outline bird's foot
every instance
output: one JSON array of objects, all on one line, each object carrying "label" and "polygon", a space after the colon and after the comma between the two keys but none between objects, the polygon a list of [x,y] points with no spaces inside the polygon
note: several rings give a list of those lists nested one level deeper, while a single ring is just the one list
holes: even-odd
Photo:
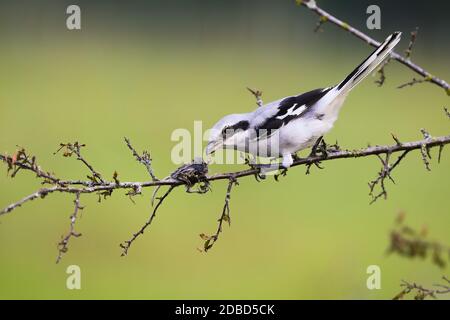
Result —
[{"label": "bird's foot", "polygon": [[291,155],[294,162],[298,161],[302,159],[297,153],[294,153]]},{"label": "bird's foot", "polygon": [[262,164],[252,163],[248,162],[247,164],[251,169],[256,171],[254,175],[255,178],[258,182],[265,179],[266,178],[265,171],[268,166],[271,166],[268,164]]},{"label": "bird's foot", "polygon": [[255,175],[256,180],[258,181],[266,179],[267,175],[272,174],[275,178],[278,182],[278,177],[281,176],[285,176],[287,172],[287,168],[283,167],[280,163],[275,163],[273,164],[253,164],[252,163],[251,168],[257,171]]},{"label": "bird's foot", "polygon": [[[315,158],[319,157],[323,159],[327,158],[328,156],[328,150],[327,145],[323,137],[319,137],[313,146],[309,155],[308,154],[308,158]],[[320,165],[321,161],[317,159],[310,162],[310,163],[306,164],[306,169],[307,167],[305,174],[310,174],[310,170],[313,165],[320,169],[324,168]]]},{"label": "bird's foot", "polygon": [[251,170],[255,170],[256,172],[254,175],[255,179],[259,182],[260,180],[265,178],[260,175],[261,170],[259,166],[256,162],[256,159],[251,157],[248,155],[246,155],[244,159],[245,163],[245,164],[249,166]]},{"label": "bird's foot", "polygon": [[277,181],[279,181],[279,177],[282,176],[283,176],[283,177],[287,175],[288,168],[286,168],[282,166],[280,166],[279,171],[280,172],[274,175],[274,179]]},{"label": "bird's foot", "polygon": [[310,174],[310,170],[312,166],[313,165],[317,167],[319,169],[324,169],[320,164],[322,163],[318,160],[315,161],[311,161],[313,162],[306,164],[306,169],[307,167],[305,174],[308,175]]},{"label": "bird's foot", "polygon": [[211,190],[211,188],[208,181],[198,182],[198,187],[194,188],[194,186],[192,185],[186,185],[186,192],[189,193],[193,193],[202,194],[206,193]]},{"label": "bird's foot", "polygon": [[328,156],[328,152],[327,145],[323,137],[319,137],[314,144],[309,155],[308,154],[308,158],[313,157],[321,156],[325,158]]}]

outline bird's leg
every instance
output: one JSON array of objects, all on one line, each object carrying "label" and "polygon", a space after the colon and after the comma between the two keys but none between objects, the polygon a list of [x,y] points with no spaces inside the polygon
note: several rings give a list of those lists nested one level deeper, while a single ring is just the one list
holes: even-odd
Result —
[{"label": "bird's leg", "polygon": [[294,152],[294,154],[287,153],[289,154],[284,154],[283,157],[281,164],[278,168],[280,171],[280,173],[274,175],[275,180],[278,181],[279,176],[286,176],[288,168],[294,163],[294,157],[298,157],[297,156]]},{"label": "bird's leg", "polygon": [[205,183],[200,183],[198,187],[196,188],[194,188],[194,185],[186,185],[186,192],[189,193],[194,193],[203,194],[209,191],[210,189],[210,187],[208,183],[207,182]]},{"label": "bird's leg", "polygon": [[281,169],[280,173],[274,175],[274,179],[277,181],[280,181],[278,180],[280,176],[285,176],[287,175],[287,171],[288,169],[281,166],[280,167],[280,171]]},{"label": "bird's leg", "polygon": [[256,162],[256,158],[251,156],[248,154],[246,154],[244,159],[244,163],[252,168],[257,164]]},{"label": "bird's leg", "polygon": [[297,155],[289,153],[282,155],[282,160],[280,164],[280,162],[274,163],[265,163],[263,164],[253,163],[247,160],[246,163],[248,165],[253,169],[259,171],[254,175],[257,180],[261,179],[265,179],[267,173],[274,171],[280,171],[281,172],[273,175],[278,182],[278,176],[286,176],[288,168],[292,165],[294,161],[294,156],[297,160]]},{"label": "bird's leg", "polygon": [[262,164],[252,164],[250,167],[255,170],[257,170],[256,174],[255,172],[255,177],[258,182],[261,179],[265,179],[268,173],[273,172],[277,172],[275,171],[281,170],[282,171],[278,174],[274,174],[275,179],[278,180],[278,176],[282,175],[286,175],[287,169],[283,164],[279,163],[266,163]]},{"label": "bird's leg", "polygon": [[323,138],[323,136],[321,140],[321,141],[318,147],[320,152],[324,157],[325,158],[329,157],[328,156],[328,146]]},{"label": "bird's leg", "polygon": [[318,138],[314,144],[308,157],[313,157],[317,156],[317,152],[318,150],[323,151],[318,147],[320,146],[322,141],[323,141],[323,136],[322,136]]},{"label": "bird's leg", "polygon": [[286,170],[293,164],[294,160],[292,154],[288,153],[289,154],[284,154],[283,157],[281,165],[281,169],[282,168]]},{"label": "bird's leg", "polygon": [[302,159],[301,158],[297,153],[292,153],[291,155],[294,161],[294,162]]},{"label": "bird's leg", "polygon": [[[328,156],[327,151],[327,146],[323,138],[323,135],[316,140],[316,141],[313,146],[309,155],[308,158],[312,157],[316,157],[319,156],[318,152],[319,150],[320,154],[326,158]],[[306,165],[307,169],[305,174],[310,174],[310,169],[313,164],[319,169],[323,169],[324,168],[320,166],[320,160],[316,160]]]},{"label": "bird's leg", "polygon": [[266,178],[264,173],[263,172],[265,168],[268,168],[272,165],[270,164],[262,164],[256,163],[255,158],[246,157],[245,160],[245,164],[249,166],[252,170],[256,170],[257,171],[254,176],[255,176],[255,178],[258,182],[261,180]]}]

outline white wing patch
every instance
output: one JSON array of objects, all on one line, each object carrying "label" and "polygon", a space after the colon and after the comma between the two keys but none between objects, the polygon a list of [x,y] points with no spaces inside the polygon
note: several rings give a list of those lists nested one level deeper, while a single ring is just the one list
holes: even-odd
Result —
[{"label": "white wing patch", "polygon": [[294,111],[295,106],[296,108],[297,103],[296,103],[291,107],[289,108],[285,114],[281,115],[276,117],[277,119],[282,120],[288,116],[297,116],[301,114],[306,108],[306,105],[302,105],[302,106],[298,108]]}]

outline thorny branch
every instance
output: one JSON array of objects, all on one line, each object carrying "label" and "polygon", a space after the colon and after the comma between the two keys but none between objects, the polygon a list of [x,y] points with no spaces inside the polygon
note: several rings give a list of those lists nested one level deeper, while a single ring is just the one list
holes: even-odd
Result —
[{"label": "thorny branch", "polygon": [[[369,194],[372,198],[371,204],[373,203],[381,197],[387,200],[387,192],[385,184],[385,180],[388,179],[395,184],[395,182],[391,175],[392,171],[396,168],[411,150],[405,149],[400,155],[391,165],[390,160],[391,154],[388,150],[384,155],[377,154],[377,156],[380,161],[382,165],[381,169],[377,176],[374,180],[370,181],[368,185],[370,190]],[[420,130],[424,138],[422,145],[421,144],[420,151],[422,160],[427,171],[431,171],[430,162],[431,156],[430,147],[424,142],[432,138],[430,134],[423,128]],[[444,145],[440,145],[438,153],[438,163],[440,163],[441,156]],[[396,135],[392,134],[392,137],[398,146],[403,145]],[[380,187],[378,193],[376,191],[376,186]],[[447,110],[444,106],[444,110],[447,114]]]},{"label": "thorny branch", "polygon": [[216,231],[214,235],[209,236],[203,233],[199,236],[205,241],[203,247],[204,252],[206,252],[213,247],[214,243],[218,240],[219,236],[222,231],[223,222],[227,222],[230,227],[231,223],[231,220],[229,202],[230,202],[232,187],[239,184],[235,177],[230,176],[226,193],[224,206],[220,217],[218,220],[218,226]]},{"label": "thorny branch", "polygon": [[[419,231],[405,224],[406,213],[402,211],[397,216],[394,227],[390,233],[390,244],[387,253],[390,254],[395,253],[403,257],[412,259],[417,258],[424,259],[431,255],[432,262],[441,269],[445,269],[447,265],[446,257],[450,260],[450,247],[440,242],[428,239],[428,228],[424,225]],[[423,300],[428,297],[436,299],[438,295],[442,295],[450,293],[450,281],[446,276],[442,277],[446,284],[435,284],[432,289],[426,288],[416,283],[411,283],[403,280],[400,286],[403,287],[402,291],[395,296],[392,300],[399,300],[407,298],[408,294],[413,293],[413,298],[417,300]]]},{"label": "thorny branch", "polygon": [[68,233],[64,236],[62,236],[61,240],[58,244],[58,255],[55,263],[59,263],[64,253],[65,254],[68,250],[68,246],[69,240],[73,237],[80,237],[81,233],[76,232],[75,229],[75,225],[78,218],[78,212],[84,208],[80,206],[80,193],[76,193],[76,196],[74,202],[74,211],[72,215],[70,217],[70,229]]},{"label": "thorny branch", "polygon": [[151,164],[152,164],[152,160],[149,153],[147,151],[143,151],[143,152],[142,156],[138,154],[136,150],[133,148],[129,139],[125,137],[124,139],[128,148],[132,151],[133,156],[135,157],[137,161],[143,164],[146,168],[149,174],[153,181],[157,181],[158,180],[154,174]]},{"label": "thorny branch", "polygon": [[432,289],[426,288],[421,285],[414,283],[410,283],[404,280],[402,282],[400,286],[404,288],[401,292],[394,297],[393,300],[399,300],[403,299],[410,293],[414,293],[414,300],[423,300],[428,297],[436,299],[438,295],[444,295],[450,293],[450,281],[447,277],[443,276],[442,279],[446,284],[434,284]]},{"label": "thorny branch", "polygon": [[86,144],[81,144],[78,142],[74,142],[76,143],[67,143],[65,144],[61,143],[59,149],[53,154],[56,154],[63,149],[65,149],[64,153],[63,154],[64,157],[71,157],[74,153],[77,157],[77,160],[81,161],[91,172],[93,176],[87,176],[89,180],[90,180],[95,183],[98,180],[103,183],[105,182],[102,178],[100,174],[95,170],[91,164],[87,162],[83,156],[81,154],[81,148],[86,146],[84,145]]},{"label": "thorny branch", "polygon": [[[25,203],[36,198],[41,198],[53,193],[78,193],[87,194],[120,189],[131,190],[138,188],[143,188],[159,186],[178,186],[185,183],[169,177],[164,179],[155,181],[131,182],[120,182],[106,181],[103,183],[92,183],[91,181],[71,180],[64,181],[57,179],[53,186],[46,188],[42,188],[37,191],[10,205],[0,211],[0,216],[8,213]],[[313,164],[319,161],[328,161],[349,158],[357,158],[387,154],[391,154],[405,151],[420,150],[424,145],[429,149],[440,146],[446,145],[450,143],[450,135],[445,136],[433,137],[417,141],[383,146],[373,146],[361,149],[332,151],[325,155],[315,155],[305,158],[299,158],[294,161],[292,167],[303,165]],[[238,178],[254,175],[258,173],[257,169],[250,168],[234,172],[224,173],[220,173],[207,176],[206,180],[209,182],[219,180],[229,180],[231,176]],[[35,172],[36,168],[24,162],[16,160],[14,162],[15,155],[0,155],[0,159],[9,166],[15,170],[20,169]],[[51,183],[47,181],[43,183]]]},{"label": "thorny branch", "polygon": [[[192,163],[183,165],[172,173],[169,177],[184,184],[186,187],[186,193],[197,193],[202,194],[207,192],[210,190],[210,186],[206,176],[208,171],[207,166],[203,161],[196,160]],[[130,240],[125,241],[119,246],[123,249],[122,256],[126,256],[133,242],[137,239],[139,235],[143,234],[145,230],[152,222],[156,215],[158,209],[177,185],[171,185],[162,197],[156,197],[158,191],[161,186],[156,187],[151,199],[152,206],[156,198],[158,201],[152,212],[150,217],[137,233],[134,233]],[[193,189],[195,185],[199,185],[197,189]],[[128,140],[126,144],[130,144]]]},{"label": "thorny branch", "polygon": [[152,213],[149,218],[145,223],[139,230],[138,232],[134,233],[132,237],[128,240],[127,240],[120,244],[120,246],[123,250],[121,255],[124,256],[128,255],[128,251],[132,244],[139,236],[143,234],[146,228],[151,224],[153,220],[156,216],[157,211],[160,206],[166,198],[172,191],[175,187],[176,186],[170,186],[169,188],[162,197],[158,198],[158,201],[152,212]]},{"label": "thorny branch", "polygon": [[428,234],[429,232],[427,227],[423,226],[419,231],[409,226],[404,223],[406,214],[402,211],[398,215],[393,228],[390,233],[390,242],[389,247],[387,250],[387,254],[395,253],[403,257],[412,259],[417,258],[425,259],[431,257],[431,262],[443,270],[447,265],[448,259],[450,259],[450,246],[440,242],[428,239]]},{"label": "thorny branch", "polygon": [[409,59],[412,53],[412,49],[417,38],[418,30],[420,28],[416,27],[415,31],[412,31],[410,34],[411,37],[410,40],[408,47],[405,51],[405,56],[408,60]]},{"label": "thorny branch", "polygon": [[254,89],[247,87],[247,90],[255,97],[257,106],[260,107],[263,105],[262,95],[262,91]]},{"label": "thorny branch", "polygon": [[[370,191],[369,194],[372,198],[371,204],[375,202],[378,198],[383,197],[387,200],[387,193],[385,185],[385,179],[388,178],[391,182],[395,184],[395,182],[391,175],[391,173],[405,157],[408,154],[409,150],[404,150],[401,154],[397,159],[392,165],[389,163],[390,159],[391,153],[387,152],[384,158],[380,155],[377,156],[383,166],[378,174],[377,178],[369,182],[369,187]],[[379,184],[380,189],[379,193],[375,194],[375,189]]]},{"label": "thorny branch", "polygon": [[385,67],[389,64],[391,60],[389,56],[381,65],[382,66],[378,67],[377,72],[379,75],[379,80],[378,78],[375,82],[380,88],[385,83],[386,79],[385,71]]},{"label": "thorny branch", "polygon": [[[325,22],[330,22],[360,39],[364,41],[368,44],[374,47],[378,47],[380,43],[359,30],[329,13],[318,6],[315,0],[296,0],[296,4],[304,6],[319,16],[319,21],[316,26],[315,31],[319,30]],[[410,51],[407,51],[405,57],[395,52],[391,52],[390,58],[399,62],[423,77],[423,81],[416,80],[415,83],[427,81],[435,84],[444,89],[449,96],[450,94],[450,86],[446,81],[435,76],[423,68],[411,61],[410,56]],[[417,35],[417,32],[412,35],[409,48],[411,51]]]},{"label": "thorny branch", "polygon": [[414,86],[416,84],[423,83],[430,80],[424,79],[418,79],[414,77],[411,81],[404,83],[396,87],[399,89],[402,89],[409,86]]}]

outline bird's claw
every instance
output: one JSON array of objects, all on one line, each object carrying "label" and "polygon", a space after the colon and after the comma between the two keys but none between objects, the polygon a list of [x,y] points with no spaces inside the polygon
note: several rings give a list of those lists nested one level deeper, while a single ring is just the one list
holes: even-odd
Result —
[{"label": "bird's claw", "polygon": [[264,180],[266,177],[266,175],[265,174],[260,171],[262,171],[261,169],[265,167],[263,164],[260,164],[252,163],[248,161],[246,161],[246,163],[251,169],[256,171],[254,175],[256,181],[260,182],[260,180]]},{"label": "bird's claw", "polygon": [[312,165],[314,165],[319,169],[323,169],[325,168],[320,165],[322,163],[318,160],[315,161],[311,162],[306,165],[307,169],[305,173],[306,175],[310,174],[310,169]]},{"label": "bird's claw", "polygon": [[294,162],[301,160],[302,158],[300,156],[299,157],[297,153],[294,153],[291,155]]},{"label": "bird's claw", "polygon": [[278,180],[280,176],[286,176],[287,174],[288,169],[283,167],[280,168],[280,173],[274,175],[274,179],[278,182],[280,180]]},{"label": "bird's claw", "polygon": [[313,157],[322,156],[323,158],[327,158],[328,156],[328,147],[323,137],[319,137],[313,146],[309,155],[308,158]]}]

